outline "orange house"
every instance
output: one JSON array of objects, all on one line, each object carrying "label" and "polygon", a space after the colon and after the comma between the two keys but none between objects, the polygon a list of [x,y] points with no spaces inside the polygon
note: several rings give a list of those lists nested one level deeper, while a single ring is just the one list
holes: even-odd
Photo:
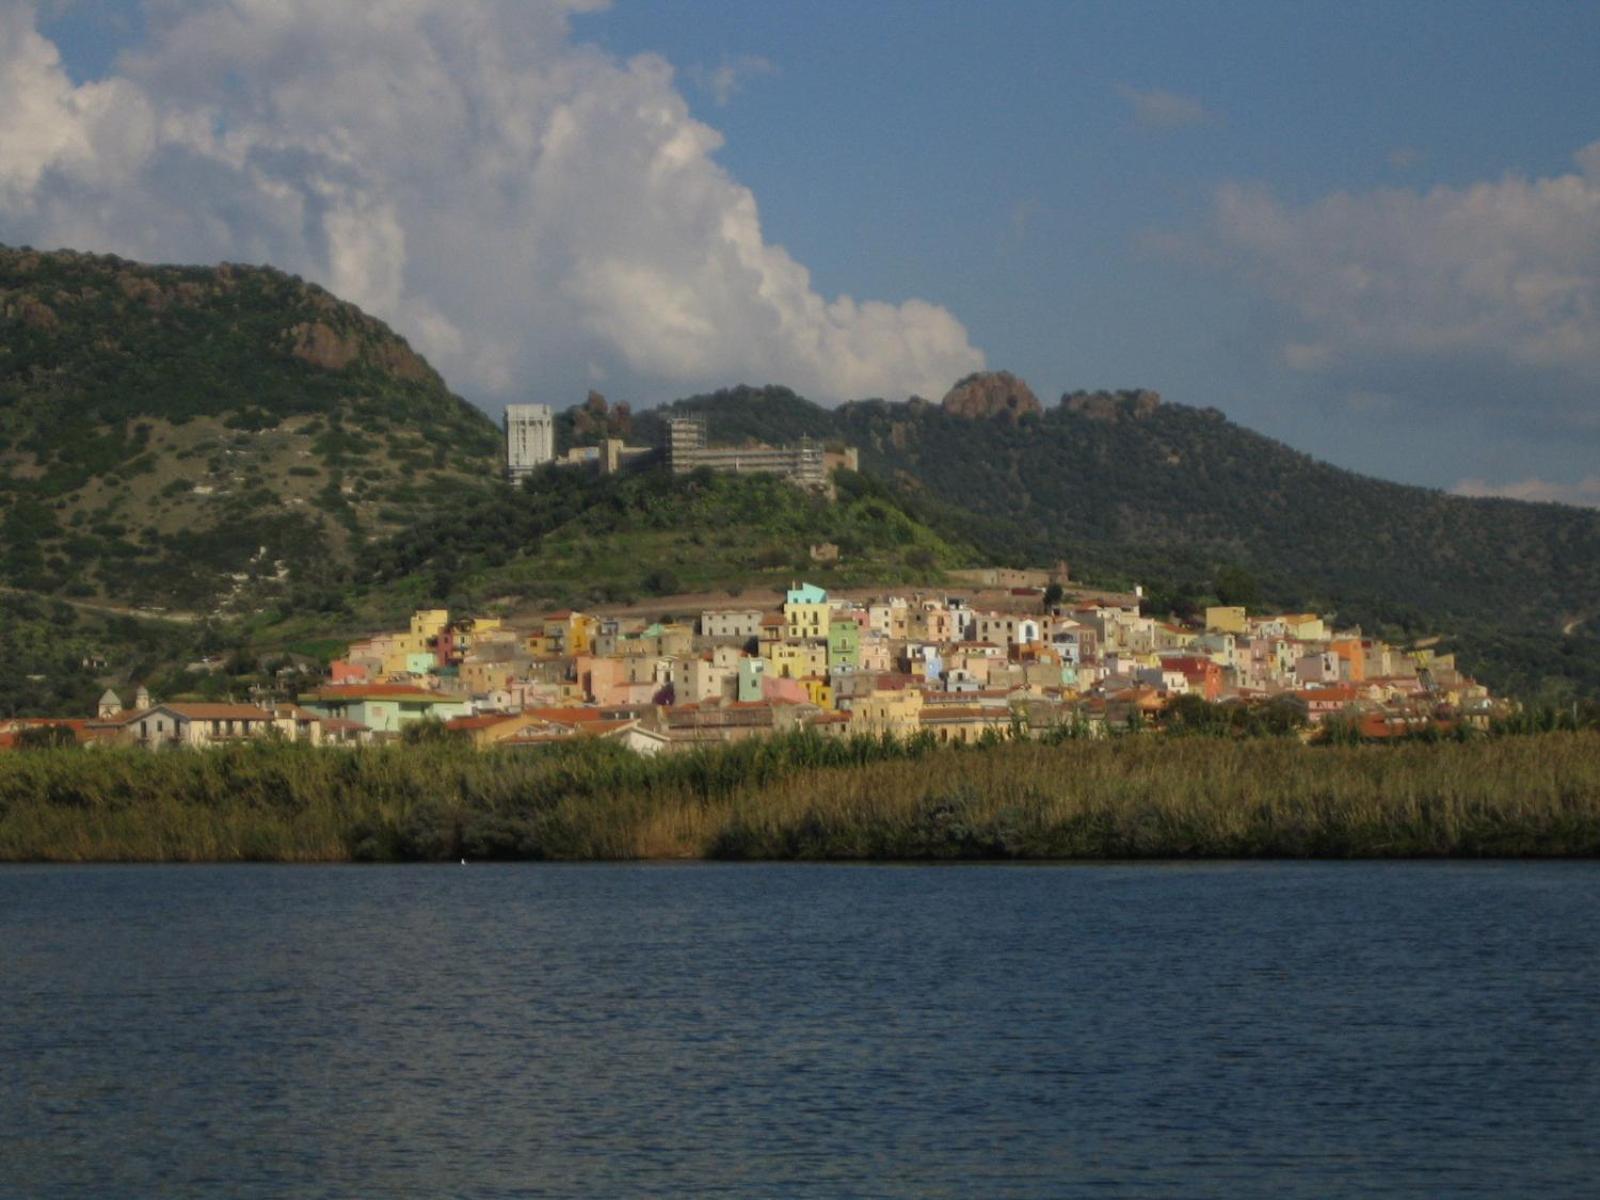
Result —
[{"label": "orange house", "polygon": [[1330,642],[1329,651],[1345,662],[1348,666],[1344,674],[1347,681],[1353,683],[1364,682],[1366,677],[1365,652],[1361,638],[1336,639]]}]

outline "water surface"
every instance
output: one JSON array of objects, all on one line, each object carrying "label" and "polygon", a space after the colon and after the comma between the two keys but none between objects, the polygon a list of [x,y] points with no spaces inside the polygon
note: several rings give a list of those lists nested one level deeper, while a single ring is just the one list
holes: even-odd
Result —
[{"label": "water surface", "polygon": [[1600,864],[1253,864],[1249,865],[941,868],[792,866],[109,867],[0,869],[0,1196],[351,1196],[1257,1197],[1593,1195],[1600,1165]]}]

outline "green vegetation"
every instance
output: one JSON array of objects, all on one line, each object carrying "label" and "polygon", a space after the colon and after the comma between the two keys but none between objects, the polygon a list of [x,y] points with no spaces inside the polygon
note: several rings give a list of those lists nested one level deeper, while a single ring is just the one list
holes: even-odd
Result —
[{"label": "green vegetation", "polygon": [[150,267],[112,257],[0,249],[0,584],[44,593],[201,611],[223,603],[239,609],[283,591],[285,579],[316,583],[348,564],[351,545],[409,523],[442,498],[480,489],[495,473],[500,440],[488,417],[448,392],[441,379],[388,328],[314,286],[265,267]]},{"label": "green vegetation", "polygon": [[145,678],[164,663],[220,648],[215,628],[139,619],[126,615],[98,611],[56,599],[0,591],[0,716],[92,716],[106,676]]},{"label": "green vegetation", "polygon": [[[909,515],[886,489],[863,476],[840,472],[837,502],[801,491],[771,476],[736,477],[702,472],[676,478],[659,466],[612,479],[552,466],[529,478],[520,489],[504,488],[440,511],[434,518],[372,546],[359,560],[359,576],[373,588],[465,608],[510,595],[549,605],[628,602],[655,595],[732,587],[783,586],[800,573],[830,586],[927,583],[939,580],[944,570],[977,561],[977,549],[941,537]],[[809,548],[824,541],[839,547],[838,562],[813,563]]]},{"label": "green vegetation", "polygon": [[447,739],[350,752],[266,743],[205,752],[37,749],[0,757],[0,860],[363,860],[719,858],[831,859],[1590,856],[1600,853],[1600,734],[1585,731],[1422,745],[1302,747],[1295,739],[1124,738],[939,748],[928,742],[830,741],[803,734],[648,760],[606,743],[481,753]]}]

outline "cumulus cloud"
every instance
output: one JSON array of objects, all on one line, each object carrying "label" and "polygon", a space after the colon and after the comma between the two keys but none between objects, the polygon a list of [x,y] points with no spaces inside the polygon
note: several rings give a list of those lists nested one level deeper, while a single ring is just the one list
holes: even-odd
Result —
[{"label": "cumulus cloud", "polygon": [[145,41],[123,54],[110,78],[74,86],[28,5],[0,9],[0,241],[101,250],[143,259],[265,261],[316,280],[397,325],[460,387],[489,399],[548,393],[549,385],[617,375],[657,389],[685,389],[746,379],[780,381],[822,399],[939,392],[984,360],[948,310],[920,299],[896,303],[819,295],[805,267],[763,235],[755,197],[715,161],[722,136],[691,115],[669,63],[650,54],[623,61],[573,38],[569,18],[591,0],[373,0],[356,6],[315,0],[241,0],[201,7],[150,0]]},{"label": "cumulus cloud", "polygon": [[1553,502],[1580,506],[1600,508],[1600,475],[1590,475],[1574,483],[1560,483],[1534,477],[1515,482],[1493,484],[1482,478],[1461,479],[1451,490],[1458,495],[1478,497],[1496,497],[1539,502]]},{"label": "cumulus cloud", "polygon": [[1135,122],[1143,128],[1159,130],[1172,130],[1215,122],[1218,118],[1197,99],[1161,89],[1140,89],[1120,83],[1116,88],[1117,94],[1130,105]]},{"label": "cumulus cloud", "polygon": [[1515,174],[1469,186],[1339,193],[1302,207],[1285,203],[1263,188],[1229,183],[1216,194],[1211,239],[1220,259],[1289,318],[1280,355],[1298,371],[1334,370],[1397,358],[1439,363],[1479,362],[1505,370],[1558,375],[1587,389],[1600,382],[1600,142],[1578,153],[1575,172],[1534,180]]},{"label": "cumulus cloud", "polygon": [[726,106],[751,79],[777,74],[777,68],[769,59],[758,55],[742,55],[724,59],[718,66],[711,69],[699,64],[689,70],[690,78],[703,90],[709,93],[719,106]]}]

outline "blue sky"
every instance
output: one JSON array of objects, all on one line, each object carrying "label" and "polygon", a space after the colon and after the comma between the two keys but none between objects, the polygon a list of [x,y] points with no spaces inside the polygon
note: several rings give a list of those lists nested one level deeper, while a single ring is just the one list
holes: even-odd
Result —
[{"label": "blue sky", "polygon": [[[423,215],[449,220],[459,197],[429,193],[413,178],[416,160],[453,151],[465,125],[419,135],[409,165],[375,132],[358,129],[349,186],[275,180],[267,195],[309,185],[318,206],[343,204],[388,237],[364,260],[325,231],[302,240],[270,209],[253,230],[254,193],[167,229],[158,214],[118,226],[66,165],[44,170],[21,201],[0,187],[0,240],[45,243],[67,235],[130,255],[276,257],[377,309],[435,358],[456,387],[491,409],[512,398],[573,402],[590,385],[639,405],[734,381],[789,383],[822,399],[935,390],[978,361],[1022,374],[1048,404],[1065,389],[1142,386],[1228,416],[1344,466],[1431,486],[1599,502],[1600,150],[1600,107],[1600,5],[1386,4],[751,3],[619,4],[537,23],[483,0],[482,35],[535,47],[509,65],[433,39],[425,60],[474,96],[468,73],[526,81],[529,110],[582,112],[584,188],[539,185],[503,227],[473,208],[493,237],[575,249],[527,253],[516,277],[495,248],[437,235]],[[257,4],[240,0],[232,27],[196,18],[194,6],[134,4],[58,4],[37,12],[36,34],[55,46],[72,87],[120,78],[169,119],[178,105],[268,143],[298,90],[337,99],[331,80],[418,79],[418,43],[401,27],[440,19],[419,0],[316,75],[290,54],[255,50],[292,34]],[[706,128],[722,138],[690,151],[694,176],[666,190],[646,171],[630,209],[630,175],[674,136]],[[245,111],[204,92],[216,79],[171,80],[214,51],[225,86],[270,97]],[[759,210],[759,245],[714,245],[743,188]],[[508,311],[540,335],[519,341],[516,323],[474,340]],[[321,30],[322,45],[359,36],[346,20]],[[871,313],[829,308],[840,296],[884,303]],[[745,329],[742,316],[779,293],[776,312]],[[382,247],[406,257],[399,279],[381,269]],[[664,134],[653,142],[634,126],[642,113]],[[467,293],[493,296],[493,312],[473,310]],[[292,129],[320,149],[328,131]],[[474,161],[508,150],[486,140]]]}]

